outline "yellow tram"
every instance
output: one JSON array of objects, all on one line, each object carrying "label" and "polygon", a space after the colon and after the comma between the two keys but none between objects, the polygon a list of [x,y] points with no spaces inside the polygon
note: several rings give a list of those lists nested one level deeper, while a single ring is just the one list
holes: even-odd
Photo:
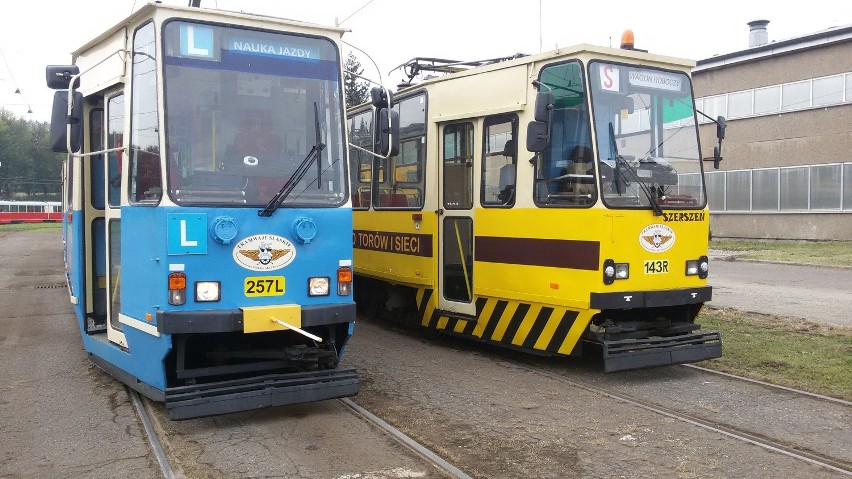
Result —
[{"label": "yellow tram", "polygon": [[[379,93],[375,101],[352,109],[348,114],[354,231],[353,236],[356,303],[375,312],[398,312],[409,307],[423,327],[538,354],[576,355],[589,345],[602,351],[606,371],[692,362],[721,356],[721,339],[717,331],[702,331],[694,321],[704,303],[712,298],[707,284],[709,220],[696,113],[690,78],[691,61],[634,50],[580,45],[540,54],[468,63],[418,57],[400,66],[411,78],[391,99]],[[379,145],[376,138],[398,128],[399,146]],[[410,81],[425,71],[436,75],[416,83]],[[724,135],[724,119],[718,119],[719,145]]]}]

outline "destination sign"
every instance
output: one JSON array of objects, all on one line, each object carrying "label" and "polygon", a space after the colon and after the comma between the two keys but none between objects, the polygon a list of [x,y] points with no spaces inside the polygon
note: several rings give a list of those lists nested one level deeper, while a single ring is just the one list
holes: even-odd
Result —
[{"label": "destination sign", "polygon": [[355,230],[353,233],[353,247],[358,249],[378,251],[409,255],[428,257],[432,257],[432,236],[423,234],[413,234],[371,231]]},{"label": "destination sign", "polygon": [[683,77],[680,75],[676,75],[664,72],[647,70],[630,70],[628,73],[628,80],[631,85],[636,86],[660,90],[678,91],[682,90]]},{"label": "destination sign", "polygon": [[235,38],[231,38],[228,42],[228,49],[237,52],[262,55],[270,56],[296,58],[311,60],[319,60],[319,52],[315,49],[302,45],[285,43],[266,40]]}]

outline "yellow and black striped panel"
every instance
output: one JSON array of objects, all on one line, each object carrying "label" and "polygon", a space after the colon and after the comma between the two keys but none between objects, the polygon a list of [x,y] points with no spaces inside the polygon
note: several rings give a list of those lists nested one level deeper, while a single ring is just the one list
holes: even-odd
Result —
[{"label": "yellow and black striped panel", "polygon": [[591,311],[580,311],[547,305],[483,297],[478,297],[476,301],[476,318],[450,315],[437,310],[434,292],[432,288],[419,288],[416,297],[421,325],[425,327],[449,332],[511,347],[564,355],[570,354],[588,325],[591,317]]}]

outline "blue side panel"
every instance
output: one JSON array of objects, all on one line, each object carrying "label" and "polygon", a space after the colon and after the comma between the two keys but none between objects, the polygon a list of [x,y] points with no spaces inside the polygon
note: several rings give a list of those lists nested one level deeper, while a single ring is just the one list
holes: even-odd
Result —
[{"label": "blue side panel", "polygon": [[86,318],[85,301],[86,295],[84,253],[83,228],[85,222],[83,212],[78,210],[65,215],[63,225],[65,240],[65,266],[70,295],[76,298],[77,302],[73,306],[81,334],[86,335],[86,330],[85,324]]},{"label": "blue side panel", "polygon": [[129,348],[125,350],[113,343],[105,341],[105,334],[98,337],[83,335],[85,348],[88,352],[99,357],[130,374],[143,382],[160,390],[166,390],[166,378],[163,360],[171,348],[171,338],[167,336],[158,337],[138,330],[125,325],[123,329]]}]

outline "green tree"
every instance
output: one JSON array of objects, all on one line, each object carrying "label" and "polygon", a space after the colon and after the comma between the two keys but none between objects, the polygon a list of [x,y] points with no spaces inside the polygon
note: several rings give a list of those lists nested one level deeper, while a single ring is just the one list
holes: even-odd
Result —
[{"label": "green tree", "polygon": [[30,121],[18,118],[10,111],[0,108],[0,199],[59,200],[61,188],[61,166],[63,155],[50,151],[49,144],[49,127],[47,123]]},{"label": "green tree", "polygon": [[363,75],[363,69],[361,64],[353,53],[349,52],[348,56],[343,66],[344,70],[344,84],[346,104],[347,108],[361,104],[367,100],[368,89],[368,85],[366,81],[359,79],[356,75]]}]

